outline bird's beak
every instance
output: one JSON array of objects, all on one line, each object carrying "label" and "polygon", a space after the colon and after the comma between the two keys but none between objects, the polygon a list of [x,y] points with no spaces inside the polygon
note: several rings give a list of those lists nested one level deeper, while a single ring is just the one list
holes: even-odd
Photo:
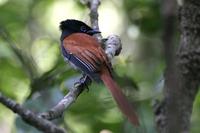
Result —
[{"label": "bird's beak", "polygon": [[87,32],[87,33],[93,35],[93,34],[102,33],[98,30],[93,29],[88,31]]}]

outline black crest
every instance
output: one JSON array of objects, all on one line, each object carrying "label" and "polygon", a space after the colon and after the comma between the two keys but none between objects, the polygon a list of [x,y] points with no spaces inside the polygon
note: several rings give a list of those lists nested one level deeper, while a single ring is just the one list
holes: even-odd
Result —
[{"label": "black crest", "polygon": [[61,40],[62,40],[66,37],[74,33],[84,33],[89,35],[93,35],[101,32],[99,30],[95,30],[93,29],[89,26],[83,22],[78,20],[72,19],[68,19],[66,20],[61,22],[60,25],[60,29],[62,32],[61,36]]},{"label": "black crest", "polygon": [[92,30],[92,28],[88,26],[88,25],[81,21],[73,19],[68,19],[66,20],[61,22],[60,24],[60,28],[62,31],[67,30],[69,30],[77,32],[85,32],[89,30]]}]

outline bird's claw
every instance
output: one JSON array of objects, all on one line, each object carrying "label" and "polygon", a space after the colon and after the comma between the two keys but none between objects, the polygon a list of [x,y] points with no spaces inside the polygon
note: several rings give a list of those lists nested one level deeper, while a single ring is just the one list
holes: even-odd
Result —
[{"label": "bird's claw", "polygon": [[76,88],[80,86],[84,87],[87,91],[88,93],[89,91],[89,87],[88,86],[91,82],[91,80],[88,76],[84,74],[80,79],[79,81],[74,84],[74,85]]},{"label": "bird's claw", "polygon": [[74,85],[74,87],[77,88],[82,84],[78,81],[79,82],[75,82]]}]

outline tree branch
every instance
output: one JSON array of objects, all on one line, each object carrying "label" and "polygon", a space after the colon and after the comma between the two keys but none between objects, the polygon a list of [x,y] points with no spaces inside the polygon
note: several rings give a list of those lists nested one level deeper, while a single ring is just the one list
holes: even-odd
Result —
[{"label": "tree branch", "polygon": [[[83,76],[79,81],[74,84],[74,86],[62,100],[54,107],[47,112],[42,113],[38,115],[35,114],[31,111],[24,108],[20,105],[18,104],[14,101],[4,96],[0,93],[0,102],[6,106],[14,112],[20,115],[23,120],[27,123],[44,132],[53,133],[64,133],[65,131],[52,123],[47,120],[49,120],[55,119],[61,116],[62,116],[63,112],[74,102],[87,86],[91,84],[91,80],[88,76]],[[95,36],[100,43],[103,43],[103,46],[105,50],[105,52],[110,60],[115,56],[119,55],[121,51],[122,45],[121,47],[121,42],[119,37],[115,35],[112,35],[106,38],[107,39],[102,39],[102,38],[101,34],[98,34]],[[93,28],[99,30],[98,21],[98,13],[97,11],[100,4],[100,0],[90,0],[88,3],[90,10],[90,14],[91,24]],[[6,40],[19,58],[24,64],[24,60],[22,59],[20,54],[18,54],[18,50],[16,53],[16,49],[14,46],[12,41],[8,38],[8,34],[5,34],[5,32],[1,32],[2,35],[3,33],[3,39]]]},{"label": "tree branch", "polygon": [[[98,19],[98,15],[99,17],[98,12],[98,8],[100,4],[100,0],[89,0],[88,2],[90,3],[87,4],[90,9],[90,15],[89,13],[90,17],[90,20],[92,28],[97,30],[101,29],[99,28]],[[102,38],[101,34],[98,34],[94,35],[99,41],[103,39]]]},{"label": "tree branch", "polygon": [[69,108],[70,105],[75,102],[78,97],[89,84],[91,84],[91,81],[89,77],[87,76],[83,76],[79,81],[75,83],[74,87],[70,89],[70,90],[67,94],[63,99],[59,101],[59,103],[47,112],[41,113],[40,116],[46,119],[51,120],[55,119],[62,116],[63,112],[68,108]]},{"label": "tree branch", "polygon": [[[78,97],[83,91],[87,86],[91,84],[91,80],[89,77],[85,76],[84,76],[77,82],[76,82],[73,88],[71,88],[67,95],[54,107],[47,112],[41,113],[40,116],[46,119],[50,120],[55,119],[60,117],[67,108],[69,108],[70,105],[75,102],[75,101]],[[121,51],[122,47],[121,41],[119,37],[115,35],[111,35],[106,38],[107,39],[102,39],[102,38],[101,34],[96,35],[98,36],[94,36],[100,41],[98,42],[103,42],[103,45],[105,52],[110,60],[110,62],[113,58],[115,56],[119,55]],[[98,14],[97,10],[99,5],[100,5],[100,1],[98,0],[90,0],[86,2],[87,6],[88,4],[91,11],[90,14],[91,24],[94,29],[99,29],[98,22]]]},{"label": "tree branch", "polygon": [[1,93],[0,94],[0,102],[4,105],[10,109],[15,113],[19,114],[23,120],[27,123],[31,125],[39,130],[40,130],[47,133],[47,132],[50,133],[65,133],[64,129],[60,128],[59,128],[55,125],[49,121],[39,117],[31,111],[24,108],[20,105],[14,101],[8,98]]}]

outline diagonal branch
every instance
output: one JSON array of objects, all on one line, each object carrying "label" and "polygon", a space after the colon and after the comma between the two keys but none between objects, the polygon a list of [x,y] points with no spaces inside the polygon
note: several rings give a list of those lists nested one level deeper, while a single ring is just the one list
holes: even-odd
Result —
[{"label": "diagonal branch", "polygon": [[[77,82],[76,82],[73,88],[71,88],[67,95],[54,107],[47,112],[41,113],[40,116],[46,119],[50,120],[55,119],[61,116],[62,116],[63,112],[73,103],[75,102],[78,97],[83,91],[87,86],[91,84],[91,80],[89,77],[85,76],[84,76]],[[115,56],[119,55],[121,51],[122,46],[121,41],[119,37],[115,35],[111,35],[107,37],[104,42],[105,52],[110,60],[110,62],[113,58]],[[90,14],[91,24],[94,29],[99,29],[98,22],[98,14],[97,10],[99,5],[100,5],[100,1],[98,0],[90,0],[85,4],[87,4],[91,11]],[[99,41],[100,42],[102,42],[102,38],[101,34],[97,34],[99,35],[95,36]]]},{"label": "diagonal branch", "polygon": [[[88,76],[83,76],[79,81],[74,84],[74,86],[62,100],[54,107],[47,112],[37,115],[32,112],[29,110],[25,109],[14,101],[4,96],[0,93],[0,102],[9,108],[14,112],[20,115],[24,121],[38,129],[44,132],[53,133],[64,133],[65,131],[52,123],[48,121],[59,117],[62,116],[63,112],[74,102],[87,86],[91,84],[91,80]],[[121,50],[121,42],[119,37],[115,35],[108,36],[106,39],[102,39],[102,38],[101,34],[97,34],[97,36],[95,36],[98,40],[100,43],[103,40],[105,51],[107,55],[110,60],[115,56],[119,55],[119,54]],[[98,0],[89,0],[88,4],[91,12],[90,13],[91,24],[94,29],[98,29],[99,31],[98,20],[98,14],[97,10],[99,5],[100,5],[100,1]],[[7,35],[4,35],[3,38],[4,39],[9,42],[9,43],[12,49],[13,47],[13,42],[9,40]],[[20,54],[16,53],[24,64],[24,60],[20,58],[21,56]],[[45,119],[49,119],[47,120],[45,120]]]},{"label": "diagonal branch", "polygon": [[[68,108],[69,108],[70,105],[75,102],[78,97],[83,91],[87,86],[91,84],[91,79],[89,77],[85,76],[84,76],[75,83],[73,88],[71,88],[67,95],[54,107],[47,112],[41,113],[40,116],[46,119],[50,120],[55,119],[62,116],[63,112]],[[112,35],[108,37],[106,42],[105,43],[105,51],[110,60],[114,58],[113,57],[118,55],[120,53],[121,49],[121,42],[118,36]]]},{"label": "diagonal branch", "polygon": [[[42,113],[39,115],[43,118],[50,120],[52,120],[62,116],[63,112],[68,108],[69,108],[71,104],[75,102],[78,97],[83,91],[87,86],[87,85],[91,84],[91,81],[89,77],[88,76],[84,76],[76,83],[75,83],[74,87],[71,89],[70,90],[64,98],[60,101],[59,102],[59,103],[47,112]],[[81,81],[82,80],[84,81]]]},{"label": "diagonal branch", "polygon": [[11,99],[7,98],[7,97],[0,93],[0,103],[1,103],[10,109],[15,113],[19,114],[24,121],[29,124],[41,131],[51,133],[65,133],[64,129],[58,127],[49,121],[37,116],[36,114],[29,110],[24,108],[20,105]]}]

